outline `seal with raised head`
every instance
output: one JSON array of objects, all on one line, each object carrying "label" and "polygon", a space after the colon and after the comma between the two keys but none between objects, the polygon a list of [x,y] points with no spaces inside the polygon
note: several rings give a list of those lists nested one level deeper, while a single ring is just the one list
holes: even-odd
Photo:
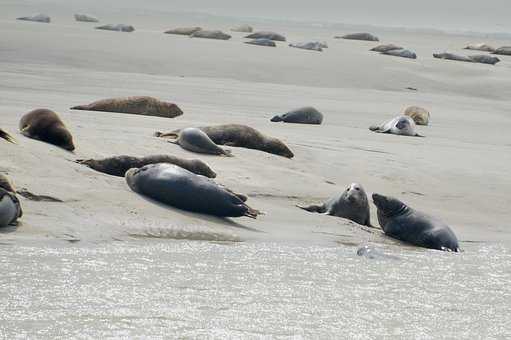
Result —
[{"label": "seal with raised head", "polygon": [[166,163],[159,163],[147,165],[141,168],[133,168],[127,171],[125,178],[130,188],[134,191],[140,194],[151,198],[162,203],[184,210],[222,217],[239,217],[244,216],[255,218],[261,213],[249,207],[240,197],[224,187],[219,185],[211,179],[191,173],[187,170],[175,165]]},{"label": "seal with raised head", "polygon": [[364,33],[353,33],[340,36],[333,37],[338,39],[340,38],[343,39],[353,40],[372,41],[379,41],[379,39],[375,36],[369,33],[362,32]]},{"label": "seal with raised head", "polygon": [[484,43],[479,43],[477,44],[471,44],[467,45],[464,49],[471,50],[475,50],[489,52],[494,52],[495,50],[495,48]]},{"label": "seal with raised head", "polygon": [[9,142],[16,144],[16,142],[14,138],[8,133],[2,129],[0,127],[0,138],[2,138],[8,141]]},{"label": "seal with raised head", "polygon": [[90,104],[71,107],[74,110],[86,110],[93,111],[114,112],[132,114],[173,118],[182,115],[183,111],[174,103],[162,101],[149,96],[132,96],[134,97],[116,98],[110,98],[96,101]]},{"label": "seal with raised head", "polygon": [[382,44],[384,45],[379,45],[371,49],[370,50],[370,51],[381,52],[387,52],[393,50],[400,50],[404,48],[393,44]]},{"label": "seal with raised head", "polygon": [[16,224],[17,219],[22,216],[22,212],[21,205],[18,199],[15,194],[4,189],[0,187],[0,228]]},{"label": "seal with raised head", "polygon": [[81,22],[91,22],[95,23],[100,21],[95,17],[89,15],[83,14],[74,14],[74,17],[76,21]]},{"label": "seal with raised head", "polygon": [[320,205],[303,206],[297,205],[300,208],[310,212],[316,212],[348,219],[362,225],[371,226],[370,219],[370,209],[366,193],[361,185],[353,182],[347,189],[338,196],[332,198],[326,202]]},{"label": "seal with raised head", "polygon": [[398,135],[411,136],[424,137],[416,132],[416,125],[414,121],[410,116],[401,115],[396,117],[391,120],[380,125],[375,125],[368,127],[371,131],[379,133],[386,133]]},{"label": "seal with raised head", "polygon": [[313,107],[307,106],[309,107],[304,107],[296,109],[280,115],[276,115],[270,120],[273,122],[299,123],[300,124],[314,124],[318,125],[322,123],[323,119],[323,114]]},{"label": "seal with raised head", "polygon": [[379,223],[385,234],[393,238],[422,247],[433,249],[458,252],[460,250],[457,238],[448,225],[438,219],[415,210],[409,207],[404,203],[394,198],[374,193],[372,196],[373,201],[377,208],[377,214]]},{"label": "seal with raised head", "polygon": [[259,31],[245,36],[245,38],[254,39],[267,39],[277,41],[286,41],[286,38],[282,35],[274,32],[268,31]]},{"label": "seal with raised head", "polygon": [[225,33],[219,30],[198,30],[190,35],[190,37],[195,38],[215,39],[220,40],[229,40],[231,37],[231,35]]},{"label": "seal with raised head", "polygon": [[[200,130],[204,131],[215,144],[220,145],[225,145],[233,147],[240,147],[259,150],[273,154],[289,158],[293,158],[294,156],[293,152],[280,140],[263,134],[255,129],[245,125],[235,124],[228,124],[224,125],[221,125],[205,127],[199,127]],[[179,134],[180,130],[176,130],[169,133],[156,132],[154,136],[166,138],[164,137],[176,138]]]},{"label": "seal with raised head", "polygon": [[474,62],[473,60],[466,56],[463,56],[450,53],[434,53],[433,56],[434,58],[441,59],[451,60],[455,61],[470,62]]},{"label": "seal with raised head", "polygon": [[180,145],[184,149],[193,152],[198,153],[227,156],[232,156],[230,150],[225,150],[221,148],[216,144],[211,139],[205,132],[198,128],[191,127],[180,130],[177,134],[177,139],[169,142]]},{"label": "seal with raised head", "polygon": [[411,59],[416,59],[417,57],[416,53],[407,49],[392,49],[394,50],[385,51],[380,54],[393,56]]},{"label": "seal with raised head", "polygon": [[196,174],[205,176],[211,178],[216,178],[216,173],[205,163],[198,159],[185,159],[169,155],[155,155],[143,157],[136,157],[121,155],[122,156],[111,157],[103,159],[97,159],[77,160],[76,162],[87,166],[97,171],[115,176],[124,177],[127,171],[132,168],[140,168],[148,164],[165,163],[174,164],[183,168]]},{"label": "seal with raised head", "polygon": [[47,109],[35,109],[24,115],[21,119],[19,125],[19,129],[23,135],[29,138],[35,139],[55,145],[72,152],[75,148],[72,136],[62,121],[56,113]]},{"label": "seal with raised head", "polygon": [[480,63],[494,65],[499,62],[500,62],[500,59],[496,57],[489,55],[472,55],[468,57],[473,61],[477,63]]},{"label": "seal with raised head", "polygon": [[260,39],[255,39],[244,43],[248,44],[261,46],[272,47],[276,47],[276,43],[272,40],[263,38],[258,38]]},{"label": "seal with raised head", "polygon": [[502,55],[511,55],[511,46],[502,46],[504,47],[497,48],[493,53],[493,54]]},{"label": "seal with raised head", "polygon": [[43,14],[36,14],[36,15],[24,17],[18,17],[17,20],[28,21],[44,23],[49,23],[51,22],[51,18],[47,15]]},{"label": "seal with raised head", "polygon": [[423,108],[416,106],[411,106],[405,109],[404,115],[411,117],[417,125],[427,125],[429,124],[430,116],[430,112]]},{"label": "seal with raised head", "polygon": [[106,24],[108,25],[104,25],[96,27],[95,26],[96,29],[113,31],[124,32],[131,32],[135,31],[135,29],[132,25],[120,24]]},{"label": "seal with raised head", "polygon": [[320,53],[323,49],[320,42],[306,42],[302,43],[292,43],[288,45],[291,47],[301,49],[309,50],[320,51]]}]

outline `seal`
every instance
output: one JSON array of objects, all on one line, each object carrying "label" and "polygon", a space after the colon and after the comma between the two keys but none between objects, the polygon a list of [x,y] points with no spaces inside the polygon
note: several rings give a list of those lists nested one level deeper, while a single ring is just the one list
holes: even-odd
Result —
[{"label": "seal", "polygon": [[487,64],[494,65],[499,62],[500,62],[500,59],[496,57],[488,55],[472,55],[468,57],[473,61],[473,62]]},{"label": "seal", "polygon": [[0,173],[0,188],[1,188],[9,192],[14,193],[16,192],[15,188],[6,176]]},{"label": "seal", "polygon": [[186,35],[188,35],[188,36],[198,31],[202,30],[202,28],[200,27],[181,27],[179,28],[171,29],[164,32],[166,34]]},{"label": "seal", "polygon": [[274,32],[268,31],[259,31],[246,36],[245,37],[245,38],[254,39],[267,39],[277,41],[286,41],[286,37],[282,35]]},{"label": "seal", "polygon": [[18,199],[15,194],[8,191],[0,187],[0,228],[5,227],[9,225],[15,225],[18,218],[22,217],[22,212],[21,205]]},{"label": "seal", "polygon": [[81,22],[91,22],[95,23],[100,21],[96,18],[96,17],[84,14],[74,14],[74,17],[76,21]]},{"label": "seal", "polygon": [[96,27],[95,26],[96,29],[105,30],[115,31],[124,32],[132,32],[136,29],[131,25],[121,24],[106,24],[108,25],[104,25]]},{"label": "seal", "polygon": [[502,55],[511,55],[511,46],[506,46],[498,48],[493,53],[493,54]]},{"label": "seal", "polygon": [[271,117],[271,122],[284,122],[289,123],[310,124],[314,124],[318,125],[322,123],[323,119],[323,114],[314,108],[309,106],[308,107],[304,107],[296,109],[280,115],[275,115],[272,119]]},{"label": "seal", "polygon": [[16,142],[14,138],[9,134],[7,132],[0,128],[0,138],[2,138],[8,141],[9,142],[16,144]]},{"label": "seal", "polygon": [[353,182],[347,189],[338,196],[332,198],[326,202],[320,205],[301,206],[297,205],[300,208],[310,212],[316,212],[348,219],[362,225],[371,226],[370,219],[370,209],[367,196],[361,185]]},{"label": "seal", "polygon": [[253,32],[253,28],[249,25],[245,24],[243,24],[232,28],[231,31],[236,32],[248,33],[252,33]]},{"label": "seal", "polygon": [[448,225],[436,218],[427,215],[411,208],[397,199],[375,193],[372,195],[373,201],[377,208],[377,214],[379,223],[385,234],[393,238],[422,247],[433,249],[458,252],[460,249],[458,243],[457,237]]},{"label": "seal", "polygon": [[404,48],[393,44],[382,44],[384,45],[379,45],[371,49],[370,50],[370,51],[379,52],[388,52],[394,50],[400,50]]},{"label": "seal", "polygon": [[416,132],[416,125],[413,119],[408,116],[400,115],[387,122],[382,124],[378,126],[374,125],[369,127],[370,130],[379,133],[386,133],[398,135],[411,136],[424,137]]},{"label": "seal", "polygon": [[320,53],[323,49],[320,42],[307,42],[303,43],[289,44],[290,47],[309,50],[320,51]]},{"label": "seal", "polygon": [[205,132],[198,128],[186,128],[178,132],[177,136],[177,140],[169,142],[180,145],[182,148],[192,152],[199,153],[218,155],[227,156],[231,157],[231,151],[222,149],[215,144]]},{"label": "seal", "polygon": [[124,177],[126,172],[131,168],[140,168],[148,164],[165,163],[173,164],[181,167],[196,174],[211,178],[216,178],[216,173],[205,163],[198,159],[185,159],[169,155],[154,155],[143,157],[136,157],[121,155],[122,156],[111,157],[103,159],[88,159],[86,160],[80,159],[75,162],[85,165],[97,171],[111,175],[120,177]]},{"label": "seal", "polygon": [[430,116],[430,112],[423,108],[416,106],[411,106],[405,109],[404,115],[411,117],[417,125],[423,125],[425,126],[429,124]]},{"label": "seal", "polygon": [[[240,147],[258,150],[277,155],[289,158],[293,158],[294,154],[283,142],[276,138],[270,137],[263,134],[255,129],[245,125],[235,124],[227,124],[225,125],[221,125],[205,127],[199,127],[200,130],[204,131],[213,142],[218,145],[225,145],[233,147]],[[177,138],[180,130],[176,130],[169,133],[156,132],[155,137],[166,137]]]},{"label": "seal", "polygon": [[208,178],[194,174],[176,165],[165,163],[147,165],[141,168],[133,168],[127,171],[125,178],[128,185],[133,191],[170,206],[189,211],[223,217],[239,217],[243,216],[255,218],[261,213],[249,207],[240,197]]},{"label": "seal", "polygon": [[49,23],[51,22],[51,18],[47,15],[43,14],[36,14],[36,15],[24,17],[21,17],[17,18],[17,20],[28,21],[44,23]]},{"label": "seal", "polygon": [[35,139],[55,145],[72,152],[75,148],[72,136],[62,121],[56,113],[47,109],[35,109],[24,115],[21,119],[19,125],[19,129],[23,135],[29,138]]},{"label": "seal", "polygon": [[475,50],[489,52],[494,52],[495,50],[496,49],[491,46],[483,43],[479,43],[475,44],[471,44],[467,45],[464,49],[471,50]]},{"label": "seal", "polygon": [[248,44],[262,46],[272,47],[276,47],[276,44],[273,40],[262,38],[258,39],[255,39],[244,43]]},{"label": "seal", "polygon": [[468,57],[454,54],[450,53],[434,53],[433,56],[434,58],[452,60],[456,61],[469,62],[474,62],[473,60]]},{"label": "seal", "polygon": [[116,98],[110,98],[96,101],[90,104],[71,107],[71,109],[76,110],[100,111],[107,112],[114,112],[132,114],[170,118],[174,118],[183,114],[183,111],[174,103],[162,101],[152,97],[146,96],[132,96],[134,97]]},{"label": "seal", "polygon": [[394,56],[399,57],[412,59],[416,59],[417,57],[416,53],[412,51],[405,49],[395,49],[384,52],[383,52],[380,54]]},{"label": "seal", "polygon": [[354,40],[371,41],[379,41],[379,39],[375,36],[369,33],[364,33],[354,33],[348,34],[341,36],[337,36],[333,38],[342,39]]},{"label": "seal", "polygon": [[195,32],[190,35],[191,38],[201,38],[210,39],[225,40],[229,40],[231,37],[231,35],[225,33],[219,30],[200,30]]}]

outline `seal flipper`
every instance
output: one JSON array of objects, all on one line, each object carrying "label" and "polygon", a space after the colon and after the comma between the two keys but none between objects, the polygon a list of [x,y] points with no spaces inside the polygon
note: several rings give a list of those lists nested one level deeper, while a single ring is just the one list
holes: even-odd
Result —
[{"label": "seal flipper", "polygon": [[418,133],[416,133],[415,136],[418,137],[425,137],[425,136]]},{"label": "seal flipper", "polygon": [[11,135],[4,131],[5,130],[0,129],[0,138],[2,138],[14,144],[17,144],[15,140]]},{"label": "seal flipper", "polygon": [[78,106],[74,106],[69,109],[73,110],[88,110],[88,105],[76,105]]},{"label": "seal flipper", "polygon": [[279,122],[283,121],[283,120],[280,115],[276,115],[269,121],[274,122]]},{"label": "seal flipper", "polygon": [[163,133],[158,131],[154,133],[155,138],[156,137],[165,138],[172,138],[176,139],[180,136],[179,135],[177,132],[173,132]]},{"label": "seal flipper", "polygon": [[376,125],[373,125],[369,127],[369,131],[370,130],[377,133],[386,133],[390,132],[390,128],[385,129],[385,127],[381,125],[380,126]]},{"label": "seal flipper", "polygon": [[296,207],[297,207],[310,212],[323,213],[325,213],[327,210],[325,205],[324,204],[322,205],[316,205],[304,206],[296,205]]},{"label": "seal flipper", "polygon": [[221,156],[230,157],[234,157],[234,156],[231,151],[232,150],[221,149],[223,150],[223,154],[222,152]]}]

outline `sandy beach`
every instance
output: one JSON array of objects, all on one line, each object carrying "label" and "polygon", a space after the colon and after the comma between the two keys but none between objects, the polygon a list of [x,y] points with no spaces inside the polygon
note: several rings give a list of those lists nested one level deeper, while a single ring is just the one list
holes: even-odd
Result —
[{"label": "sandy beach", "polygon": [[[173,317],[180,319],[175,335],[219,338],[283,338],[376,337],[431,338],[444,334],[448,337],[503,338],[510,335],[509,305],[511,256],[510,204],[511,126],[511,57],[503,56],[496,66],[433,59],[432,52],[468,53],[461,48],[481,39],[462,35],[373,29],[382,43],[395,43],[416,51],[418,60],[407,60],[368,51],[378,43],[332,39],[342,33],[324,28],[279,25],[255,28],[281,32],[289,40],[272,49],[244,44],[243,34],[228,31],[238,23],[190,15],[172,17],[135,11],[96,13],[103,23],[124,23],[136,26],[133,34],[93,30],[94,24],[74,22],[71,9],[55,6],[50,24],[15,21],[15,17],[43,11],[32,5],[8,5],[0,15],[0,103],[1,127],[16,137],[17,145],[0,141],[0,172],[9,176],[17,187],[58,198],[62,203],[36,202],[21,198],[24,214],[19,226],[0,231],[1,265],[8,274],[1,282],[0,335],[9,338],[17,332],[31,338],[72,337],[157,338]],[[248,196],[248,205],[265,213],[257,219],[221,219],[156,205],[131,191],[123,178],[108,176],[73,162],[77,159],[98,158],[120,155],[142,156],[163,154],[202,159],[218,173],[216,181]],[[301,211],[296,204],[321,202],[343,191],[351,182],[361,183],[367,192],[395,196],[415,208],[441,218],[453,228],[464,252],[456,255],[410,247],[384,236],[380,231],[363,227],[344,219]],[[51,302],[28,307],[23,297],[37,301],[54,293],[29,278],[32,271],[49,284],[84,274],[79,258],[108,262],[125,270],[126,277],[140,278],[130,266],[145,257],[152,260],[143,274],[176,288],[159,297],[163,301],[173,294],[172,303],[140,309],[140,313],[157,319],[132,320],[129,327],[123,328],[124,319],[94,314],[105,290],[74,296],[71,306]],[[254,150],[231,147],[234,158],[197,155],[153,136],[155,131],[230,123],[246,124],[285,142],[296,155],[292,160]],[[105,98],[145,94],[177,103],[185,115],[172,119],[102,112],[74,111],[69,107]],[[20,116],[39,106],[57,111],[75,138],[75,154],[26,137],[17,132]],[[418,127],[425,139],[372,133],[368,127],[396,116],[412,104],[431,110],[431,125]],[[298,278],[267,278],[268,288],[280,292],[296,289],[298,296],[275,305],[263,298],[247,315],[240,295],[251,301],[264,295],[262,277],[286,269],[305,272]],[[140,306],[131,289],[162,289],[143,282],[121,283],[106,305],[126,317]],[[269,122],[272,115],[310,104],[325,114],[325,121],[318,126]],[[173,27],[198,25],[234,35],[229,41],[198,39],[161,33]],[[355,257],[357,246],[370,243],[402,258],[398,264],[370,264]],[[289,48],[287,44],[315,39],[329,43],[322,53]],[[421,290],[399,299],[404,293],[391,290],[399,282],[412,288],[417,267]],[[194,276],[195,269],[186,272],[187,282],[170,278],[180,266],[194,268],[203,262],[205,271]],[[40,319],[36,315],[56,310],[75,309],[74,313]],[[328,281],[327,271],[340,276],[342,272],[354,282]],[[396,306],[375,303],[382,294],[395,297]],[[87,277],[64,289],[70,292],[90,284]],[[497,47],[509,45],[509,41],[490,38],[483,42]],[[231,292],[228,277],[245,277]],[[25,289],[19,291],[14,276],[28,279]],[[464,282],[468,276],[476,280],[462,287],[449,286],[449,282]],[[430,307],[404,308],[417,298]],[[202,322],[218,312],[223,307],[218,323]],[[173,268],[156,269],[159,257]],[[349,318],[349,312],[369,317],[358,321]],[[376,208],[371,203],[371,220],[377,225]],[[174,308],[180,295],[189,304]],[[394,312],[386,321],[380,318],[388,308]],[[109,282],[114,281],[114,273],[103,267]],[[265,313],[275,310],[281,325]],[[50,269],[41,274],[37,258]],[[198,288],[210,289],[217,281],[214,296]],[[66,257],[76,266],[57,264]],[[335,312],[350,303],[360,306]],[[58,320],[69,332],[59,333]],[[134,299],[131,306],[124,305],[122,299]],[[60,260],[46,259],[53,251]],[[498,301],[487,296],[499,292]],[[300,314],[307,311],[315,315],[308,318]],[[445,317],[436,319],[435,308]],[[70,270],[69,278],[59,270]],[[206,298],[200,303],[193,296]]]}]

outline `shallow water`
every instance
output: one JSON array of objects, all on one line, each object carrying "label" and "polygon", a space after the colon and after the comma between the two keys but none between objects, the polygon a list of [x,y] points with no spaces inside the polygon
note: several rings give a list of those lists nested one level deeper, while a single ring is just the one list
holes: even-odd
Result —
[{"label": "shallow water", "polygon": [[87,246],[79,244],[39,247],[2,244],[0,250],[0,337],[8,339],[19,338],[140,338],[195,337],[236,338],[416,338],[505,338],[511,336],[511,287],[511,251],[497,244],[464,244],[465,252],[458,254],[398,246],[375,246],[400,259],[369,259],[355,255],[357,247],[344,245],[259,242],[218,243],[198,241],[179,241],[140,240]]}]

